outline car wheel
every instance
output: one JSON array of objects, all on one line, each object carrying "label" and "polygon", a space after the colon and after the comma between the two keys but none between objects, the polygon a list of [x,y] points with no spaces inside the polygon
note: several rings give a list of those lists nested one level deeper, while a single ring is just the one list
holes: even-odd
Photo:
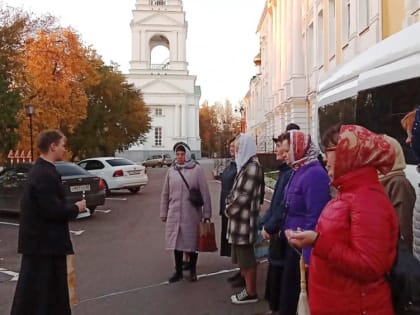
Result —
[{"label": "car wheel", "polygon": [[129,191],[134,194],[139,192],[140,191],[140,187],[136,187],[134,188],[129,188]]},{"label": "car wheel", "polygon": [[89,208],[90,214],[93,215],[95,211],[96,207],[97,206],[92,206],[90,207]]}]

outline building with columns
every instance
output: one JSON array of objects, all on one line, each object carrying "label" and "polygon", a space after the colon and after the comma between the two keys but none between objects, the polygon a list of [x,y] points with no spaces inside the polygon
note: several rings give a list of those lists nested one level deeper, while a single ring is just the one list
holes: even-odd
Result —
[{"label": "building with columns", "polygon": [[256,136],[259,151],[266,152],[273,147],[271,138],[284,130],[286,125],[291,122],[299,124],[304,131],[316,135],[316,127],[317,107],[323,92],[323,88],[342,68],[368,49],[420,20],[420,0],[299,0],[267,0],[256,29],[260,37],[260,51],[254,61],[258,69],[256,75],[250,80],[249,89],[244,100],[248,132]]},{"label": "building with columns", "polygon": [[[136,0],[133,18],[130,25],[132,34],[132,58],[127,79],[129,83],[133,83],[142,92],[145,104],[149,107],[152,119],[150,132],[146,135],[146,140],[133,146],[127,151],[122,154],[135,161],[141,161],[154,154],[169,153],[173,156],[172,148],[175,143],[181,141],[187,143],[197,158],[201,158],[201,141],[199,135],[199,102],[201,95],[200,87],[196,85],[196,76],[189,74],[188,65],[186,58],[187,23],[181,0]],[[165,59],[157,59],[163,50]]]}]

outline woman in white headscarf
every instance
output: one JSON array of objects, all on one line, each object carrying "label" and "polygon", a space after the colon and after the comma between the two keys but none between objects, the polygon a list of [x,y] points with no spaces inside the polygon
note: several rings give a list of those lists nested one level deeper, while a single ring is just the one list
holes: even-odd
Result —
[{"label": "woman in white headscarf", "polygon": [[256,291],[256,261],[253,246],[256,238],[257,228],[257,223],[264,180],[263,169],[256,156],[257,150],[254,137],[247,134],[241,134],[236,141],[236,150],[235,159],[237,167],[237,174],[231,191],[226,200],[226,208],[225,212],[228,219],[228,240],[232,247],[231,253],[233,263],[239,265],[243,277],[245,278],[246,288],[240,292],[231,296],[232,303],[236,304],[253,303],[258,301],[258,297]]},{"label": "woman in white headscarf", "polygon": [[[175,264],[176,272],[169,278],[169,282],[175,282],[179,281],[183,278],[182,267],[182,260],[183,252],[189,253],[190,261],[189,265],[190,273],[190,281],[197,281],[196,266],[198,255],[197,251],[198,241],[198,226],[201,220],[210,220],[212,212],[209,190],[204,172],[198,163],[191,159],[191,154],[189,146],[182,142],[175,144],[174,149],[176,156],[176,162],[169,168],[164,182],[161,196],[160,217],[162,221],[166,223],[165,230],[166,250],[174,250]],[[188,183],[189,188],[199,189],[201,193],[204,203],[203,207],[196,207],[189,201],[189,190],[186,183]]]}]

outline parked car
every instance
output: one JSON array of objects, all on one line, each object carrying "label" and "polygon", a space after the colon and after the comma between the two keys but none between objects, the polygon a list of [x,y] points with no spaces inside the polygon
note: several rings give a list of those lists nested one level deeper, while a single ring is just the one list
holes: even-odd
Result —
[{"label": "parked car", "polygon": [[[103,205],[105,202],[105,184],[102,179],[89,173],[74,163],[64,161],[55,163],[56,168],[61,176],[62,182],[65,190],[66,200],[69,204],[73,204],[77,201],[82,199],[84,193],[87,205],[92,215],[98,205]],[[20,213],[20,202],[30,169],[33,164],[17,164],[4,168],[0,173],[0,210],[3,211]]]},{"label": "parked car", "polygon": [[169,166],[172,164],[173,160],[169,154],[160,154],[158,155],[154,155],[150,157],[145,161],[142,164],[143,166],[148,167],[163,167],[164,165]]},{"label": "parked car", "polygon": [[77,164],[87,171],[103,179],[106,187],[106,192],[109,196],[111,190],[128,189],[131,193],[136,193],[143,187],[148,184],[148,178],[145,167],[137,164],[130,160],[120,157],[98,157],[82,160]]}]

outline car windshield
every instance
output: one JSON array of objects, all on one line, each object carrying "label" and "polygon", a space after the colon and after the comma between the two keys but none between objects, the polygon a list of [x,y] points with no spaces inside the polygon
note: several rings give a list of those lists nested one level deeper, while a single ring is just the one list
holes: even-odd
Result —
[{"label": "car windshield", "polygon": [[112,166],[118,166],[131,165],[135,165],[135,163],[129,160],[125,159],[110,159],[105,161]]},{"label": "car windshield", "polygon": [[85,175],[89,174],[89,173],[77,165],[72,163],[56,163],[55,165],[57,170],[61,176],[68,176],[81,175]]}]

